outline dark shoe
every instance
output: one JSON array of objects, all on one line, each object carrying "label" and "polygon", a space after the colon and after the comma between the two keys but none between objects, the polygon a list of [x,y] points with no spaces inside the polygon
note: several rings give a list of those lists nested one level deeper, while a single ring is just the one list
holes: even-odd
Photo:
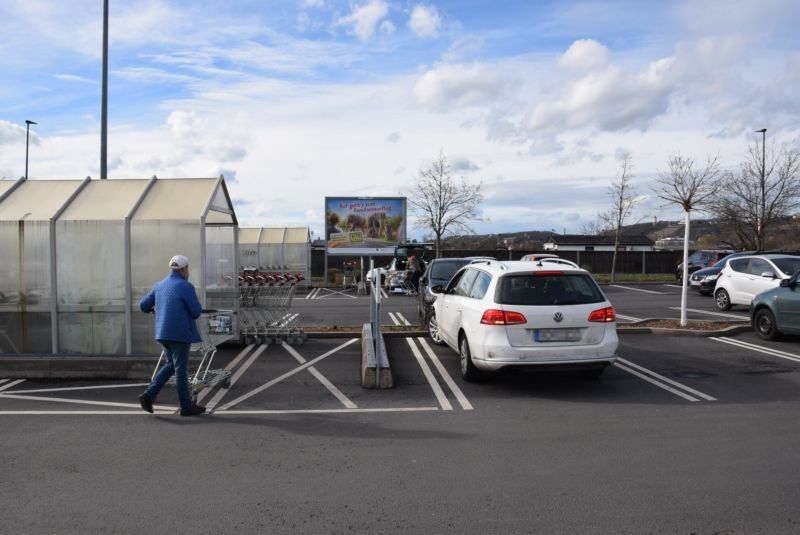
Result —
[{"label": "dark shoe", "polygon": [[190,416],[197,415],[205,413],[206,409],[205,407],[194,404],[188,409],[181,409],[180,414],[182,416]]},{"label": "dark shoe", "polygon": [[142,409],[149,413],[153,413],[153,405],[154,399],[150,395],[145,392],[139,396],[140,406],[141,404]]}]

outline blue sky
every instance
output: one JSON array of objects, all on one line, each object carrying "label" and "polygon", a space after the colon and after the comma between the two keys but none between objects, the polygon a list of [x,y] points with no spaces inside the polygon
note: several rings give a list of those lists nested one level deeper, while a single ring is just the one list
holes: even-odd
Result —
[{"label": "blue sky", "polygon": [[[797,144],[800,133],[800,5],[795,0],[639,2],[314,0],[213,2],[201,1],[110,0],[109,178],[226,175],[243,225],[308,225],[319,234],[323,230],[324,196],[394,196],[406,194],[416,174],[443,150],[458,175],[483,186],[483,221],[474,226],[479,233],[554,228],[572,233],[610,207],[606,191],[625,151],[632,154],[636,187],[643,200],[633,218],[677,219],[681,214],[652,197],[651,184],[671,153],[701,159],[717,153],[727,168],[736,169],[757,128],[766,127],[771,142]],[[18,177],[24,173],[25,119],[34,120],[30,174],[33,179],[99,177],[99,134],[102,1],[0,0],[0,177]]]}]

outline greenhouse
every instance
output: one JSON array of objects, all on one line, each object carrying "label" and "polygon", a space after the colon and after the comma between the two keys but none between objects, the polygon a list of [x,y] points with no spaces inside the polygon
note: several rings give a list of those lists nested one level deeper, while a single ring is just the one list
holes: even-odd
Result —
[{"label": "greenhouse", "polygon": [[149,354],[160,350],[153,340],[154,318],[139,311],[137,301],[168,273],[167,261],[175,254],[183,254],[190,258],[190,277],[205,308],[237,308],[236,218],[223,177],[206,179],[153,179],[107,180],[24,180],[0,183],[0,245],[4,253],[0,263],[0,352],[71,354]]},{"label": "greenhouse", "polygon": [[299,273],[304,277],[303,284],[308,285],[310,280],[311,245],[309,228],[305,227],[281,227],[277,228],[240,228],[238,240],[239,248],[239,265],[243,268],[250,268],[268,271]]}]

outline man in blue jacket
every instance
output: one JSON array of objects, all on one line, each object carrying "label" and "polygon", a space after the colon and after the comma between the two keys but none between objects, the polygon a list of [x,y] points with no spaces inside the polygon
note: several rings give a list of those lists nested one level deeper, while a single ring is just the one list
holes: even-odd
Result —
[{"label": "man in blue jacket", "polygon": [[156,312],[156,327],[155,338],[163,348],[165,363],[160,369],[144,393],[139,396],[140,404],[145,411],[152,413],[154,401],[162,388],[174,373],[176,378],[176,386],[179,399],[181,416],[190,416],[204,413],[206,408],[193,403],[189,387],[188,375],[190,344],[202,341],[194,320],[200,316],[202,309],[193,285],[188,281],[189,274],[188,259],[182,255],[175,255],[170,261],[169,265],[171,272],[167,277],[156,283],[151,291],[140,300],[139,305],[144,313]]}]

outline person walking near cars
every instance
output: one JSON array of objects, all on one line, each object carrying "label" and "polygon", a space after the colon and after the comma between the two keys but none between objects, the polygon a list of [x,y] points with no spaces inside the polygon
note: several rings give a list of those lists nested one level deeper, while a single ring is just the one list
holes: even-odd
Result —
[{"label": "person walking near cars", "polygon": [[189,262],[185,255],[175,255],[169,262],[170,272],[168,276],[155,284],[151,291],[140,300],[139,307],[144,313],[156,312],[156,326],[155,339],[162,347],[166,364],[161,367],[144,393],[139,396],[140,405],[145,411],[153,413],[153,404],[162,388],[174,373],[180,405],[180,416],[190,416],[205,413],[205,407],[194,404],[189,388],[188,372],[190,344],[202,341],[195,322],[203,310],[193,286],[188,280],[189,274]]},{"label": "person walking near cars", "polygon": [[415,256],[410,256],[408,260],[408,266],[410,271],[411,279],[412,292],[416,295],[419,290],[419,281],[422,274],[422,266],[420,260]]}]

